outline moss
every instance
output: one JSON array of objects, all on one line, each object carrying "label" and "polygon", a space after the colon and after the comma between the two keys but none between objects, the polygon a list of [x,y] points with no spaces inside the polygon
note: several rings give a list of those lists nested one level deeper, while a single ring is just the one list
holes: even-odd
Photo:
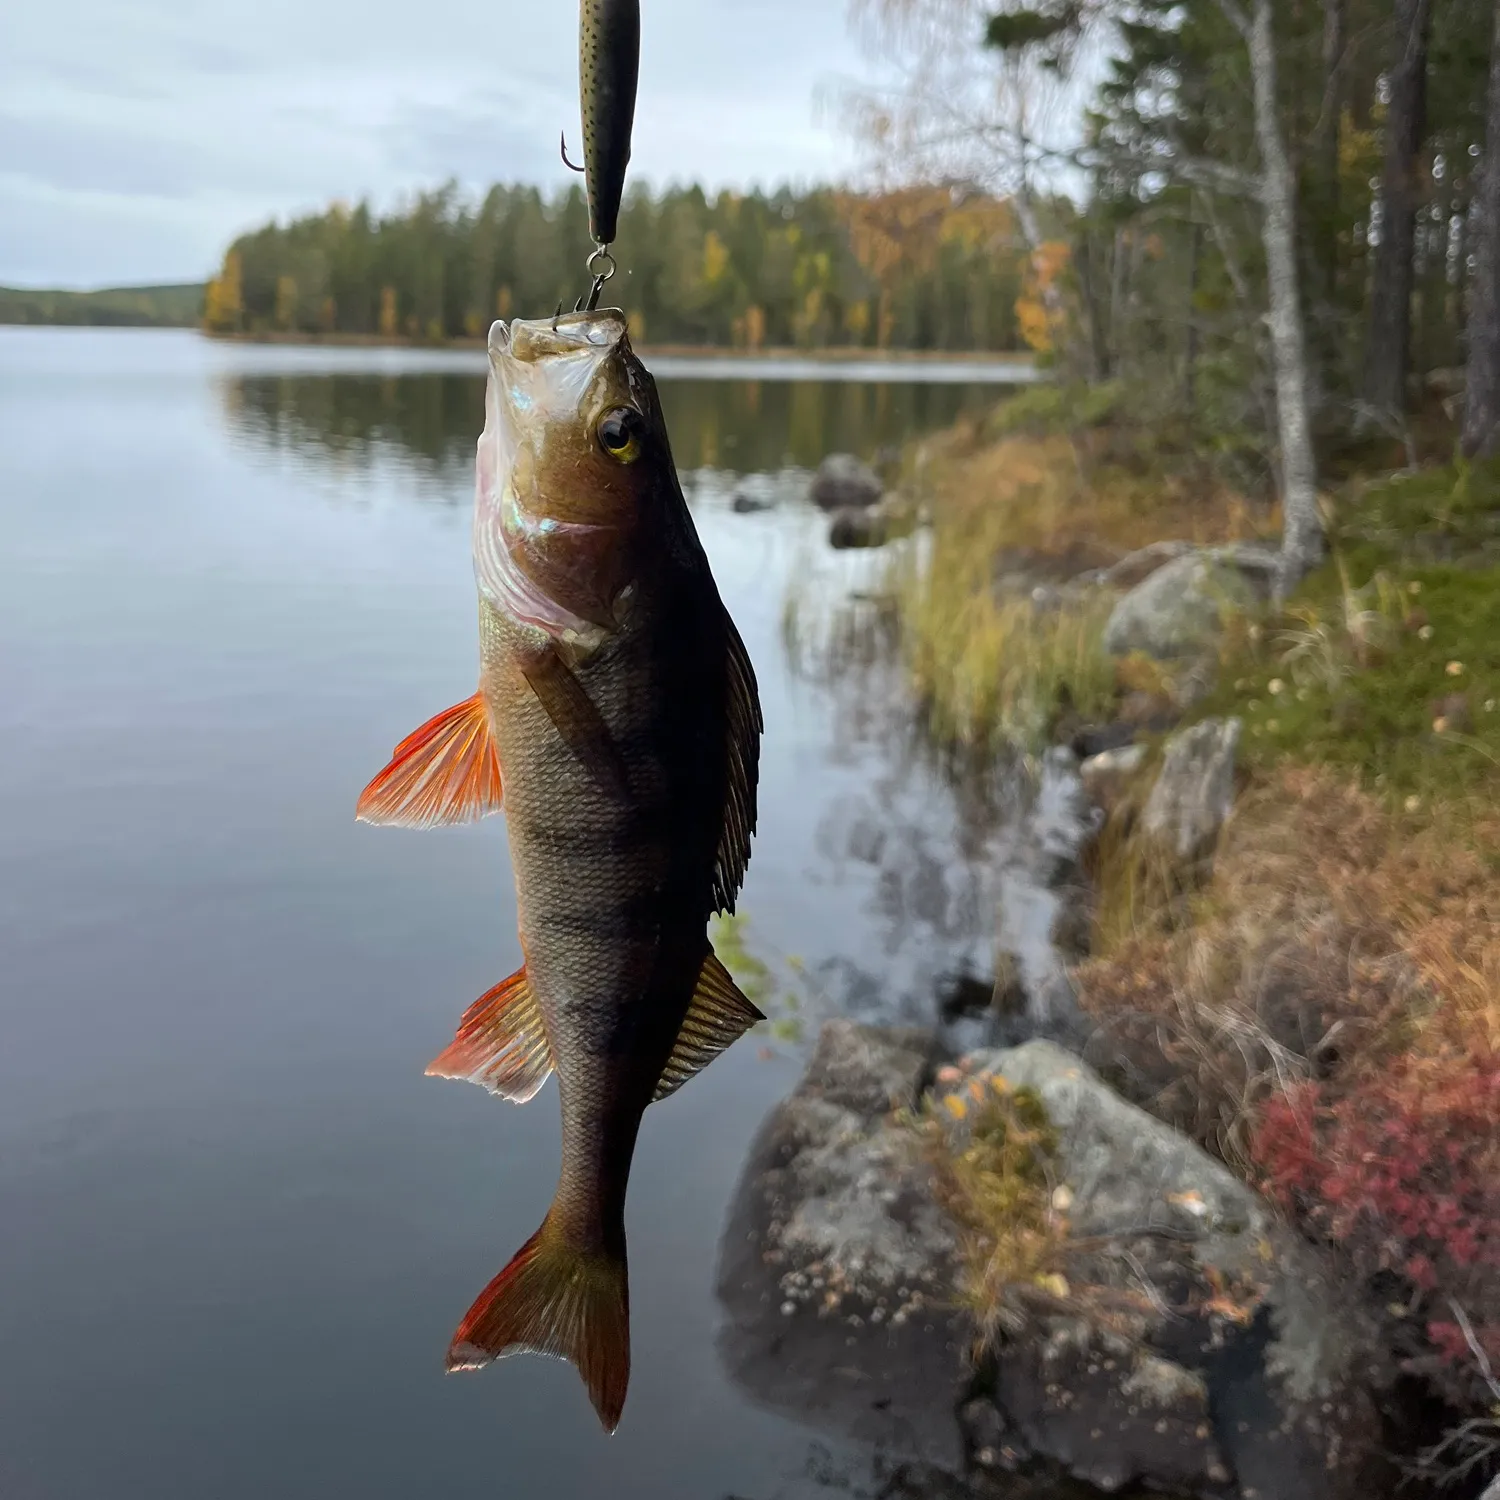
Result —
[{"label": "moss", "polygon": [[[1334,559],[1304,584],[1282,615],[1240,630],[1226,654],[1220,687],[1197,714],[1240,713],[1246,722],[1244,753],[1252,768],[1291,760],[1335,766],[1396,797],[1449,802],[1493,794],[1500,782],[1500,551],[1500,469],[1447,469],[1411,475],[1349,494],[1336,520]],[[1434,548],[1454,554],[1451,561],[1431,561]]]},{"label": "moss", "polygon": [[1093,386],[1047,382],[1034,385],[996,407],[984,423],[983,434],[990,439],[1020,434],[1044,436],[1104,426],[1119,414],[1124,407],[1125,389],[1123,382],[1112,381]]}]

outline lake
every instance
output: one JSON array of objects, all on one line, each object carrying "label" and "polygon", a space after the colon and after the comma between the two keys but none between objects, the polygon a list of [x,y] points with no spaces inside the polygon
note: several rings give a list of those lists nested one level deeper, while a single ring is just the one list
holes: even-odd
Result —
[{"label": "lake", "polygon": [[[503,819],[424,834],[356,825],[353,802],[398,738],[474,689],[476,640],[468,515],[483,382],[470,368],[369,351],[216,345],[184,332],[0,329],[0,1420],[0,1494],[8,1500],[421,1496],[442,1493],[770,1500],[805,1480],[810,1434],[748,1404],[715,1363],[713,1273],[726,1206],[754,1129],[799,1072],[796,1042],[751,1035],[644,1122],[629,1198],[634,1376],[620,1432],[606,1440],[570,1367],[526,1356],[463,1378],[442,1372],[448,1336],[473,1297],[539,1223],[556,1177],[559,1120],[552,1088],[523,1109],[422,1075],[469,1002],[520,963]],[[766,720],[759,833],[743,899],[748,946],[800,958],[854,1003],[919,1007],[958,944],[982,932],[948,851],[958,833],[918,816],[923,844],[899,870],[887,855],[900,801],[932,793],[827,694],[789,671],[781,626],[788,588],[813,576],[842,589],[877,564],[826,552],[824,519],[803,502],[808,468],[834,448],[874,455],[996,396],[970,384],[663,380],[663,400],[696,522],[759,673]],[[737,515],[730,498],[745,485],[777,508]]]}]

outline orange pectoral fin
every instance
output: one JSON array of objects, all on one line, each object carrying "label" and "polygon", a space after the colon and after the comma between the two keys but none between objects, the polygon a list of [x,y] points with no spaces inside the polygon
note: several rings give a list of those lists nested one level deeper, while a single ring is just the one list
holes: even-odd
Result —
[{"label": "orange pectoral fin", "polygon": [[413,827],[429,827],[474,821],[502,809],[502,777],[485,703],[480,693],[433,718],[398,744],[387,767],[365,788],[357,807],[357,819],[374,824]]}]

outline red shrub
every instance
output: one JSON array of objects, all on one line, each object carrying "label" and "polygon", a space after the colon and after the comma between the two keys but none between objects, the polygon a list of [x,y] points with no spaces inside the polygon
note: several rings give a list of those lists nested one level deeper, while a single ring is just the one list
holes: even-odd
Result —
[{"label": "red shrub", "polygon": [[1474,1374],[1477,1364],[1449,1300],[1458,1302],[1494,1365],[1500,1366],[1500,1056],[1484,1054],[1419,1061],[1410,1058],[1334,1093],[1326,1085],[1304,1084],[1276,1097],[1263,1109],[1251,1146],[1264,1189],[1315,1235],[1330,1240],[1349,1255],[1361,1276],[1394,1273],[1412,1290],[1413,1312],[1424,1318],[1428,1342],[1461,1374]]}]

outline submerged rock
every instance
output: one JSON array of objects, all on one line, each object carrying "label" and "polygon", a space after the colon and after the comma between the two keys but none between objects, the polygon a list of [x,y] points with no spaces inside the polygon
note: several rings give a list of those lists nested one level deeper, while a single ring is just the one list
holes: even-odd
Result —
[{"label": "submerged rock", "polygon": [[811,500],[825,510],[860,509],[872,506],[881,499],[884,487],[878,475],[868,465],[849,454],[830,454],[822,461],[813,477],[809,493]]},{"label": "submerged rock", "polygon": [[931,1067],[934,1037],[919,1029],[873,1027],[839,1019],[826,1024],[798,1089],[773,1112],[759,1132],[738,1186],[720,1253],[717,1292],[728,1314],[719,1349],[730,1375],[756,1400],[794,1419],[958,1472],[963,1458],[954,1412],[968,1376],[963,1353],[968,1334],[958,1313],[945,1303],[958,1241],[953,1227],[931,1197],[927,1167],[911,1133],[891,1127],[891,1109],[914,1103]]},{"label": "submerged rock", "polygon": [[731,501],[731,509],[738,514],[753,514],[771,510],[776,507],[775,497],[754,494],[742,489],[734,494]]},{"label": "submerged rock", "polygon": [[877,504],[867,508],[846,508],[838,510],[832,518],[829,535],[830,544],[834,549],[875,548],[908,533],[913,529],[914,516],[910,507],[901,503],[890,495]]},{"label": "submerged rock", "polygon": [[1240,718],[1209,718],[1172,736],[1165,745],[1162,768],[1143,809],[1141,830],[1179,865],[1192,866],[1210,857],[1233,805],[1235,790],[1235,762],[1242,726]]},{"label": "submerged rock", "polygon": [[1156,660],[1171,661],[1199,657],[1213,650],[1229,614],[1253,609],[1264,595],[1252,580],[1238,552],[1222,551],[1195,551],[1160,565],[1118,600],[1105,627],[1104,644],[1109,653],[1122,656],[1138,651]]}]

